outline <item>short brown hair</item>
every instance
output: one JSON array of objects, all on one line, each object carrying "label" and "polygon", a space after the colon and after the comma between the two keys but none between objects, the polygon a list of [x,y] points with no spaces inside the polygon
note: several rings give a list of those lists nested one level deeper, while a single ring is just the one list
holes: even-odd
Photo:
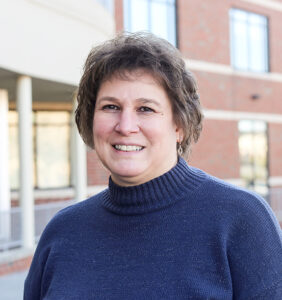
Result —
[{"label": "short brown hair", "polygon": [[160,81],[167,93],[172,105],[174,119],[175,123],[183,129],[183,139],[181,143],[183,151],[183,155],[187,154],[193,139],[194,143],[198,140],[202,127],[202,120],[203,118],[197,90],[196,82],[192,74],[185,67],[185,63],[179,51],[167,41],[147,32],[139,32],[137,33],[122,33],[100,45],[93,48],[90,52],[84,66],[84,72],[79,85],[77,98],[78,102],[75,118],[79,132],[85,142],[89,147],[94,148],[93,135],[93,121],[96,99],[101,83],[113,76],[120,75],[124,75],[129,72],[139,69],[143,69],[148,71]]}]

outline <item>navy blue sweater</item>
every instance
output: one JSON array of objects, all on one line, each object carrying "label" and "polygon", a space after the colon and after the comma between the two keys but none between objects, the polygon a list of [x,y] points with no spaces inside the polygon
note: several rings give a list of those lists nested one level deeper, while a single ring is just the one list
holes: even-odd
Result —
[{"label": "navy blue sweater", "polygon": [[243,299],[282,300],[282,245],[281,230],[269,206],[258,196],[227,184],[197,169],[188,166],[184,160],[180,159],[177,165],[167,173],[142,185],[131,187],[119,187],[110,180],[108,189],[89,199],[64,209],[55,216],[47,226],[39,242],[25,285],[24,300],[47,299],[51,300],[92,299],[163,299]]}]

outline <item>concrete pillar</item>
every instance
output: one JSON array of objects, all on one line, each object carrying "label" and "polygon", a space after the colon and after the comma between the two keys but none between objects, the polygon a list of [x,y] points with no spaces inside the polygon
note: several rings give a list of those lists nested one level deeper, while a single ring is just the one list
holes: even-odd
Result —
[{"label": "concrete pillar", "polygon": [[11,202],[10,195],[9,172],[9,154],[8,144],[9,140],[8,127],[8,91],[0,89],[0,167],[0,228],[0,239],[5,239],[3,240],[9,241],[10,235],[10,214]]},{"label": "concrete pillar", "polygon": [[73,103],[74,110],[73,108],[72,127],[72,144],[71,142],[72,147],[71,151],[72,163],[72,177],[73,183],[75,190],[75,195],[74,197],[76,201],[81,201],[87,199],[87,156],[86,147],[81,137],[80,136],[75,123],[74,116],[74,112],[77,106],[76,95],[75,95]]},{"label": "concrete pillar", "polygon": [[30,77],[26,76],[19,76],[17,83],[17,105],[19,120],[19,163],[20,167],[19,190],[19,194],[21,210],[22,230],[22,245],[26,248],[33,248],[35,244],[34,207],[33,184],[33,148],[32,125],[32,82]]}]

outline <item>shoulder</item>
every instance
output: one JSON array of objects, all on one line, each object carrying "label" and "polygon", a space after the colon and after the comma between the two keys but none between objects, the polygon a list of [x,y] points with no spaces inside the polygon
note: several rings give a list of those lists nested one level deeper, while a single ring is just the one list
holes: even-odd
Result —
[{"label": "shoulder", "polygon": [[214,224],[220,224],[220,230],[219,234],[224,243],[234,288],[234,294],[236,299],[248,299],[255,296],[255,299],[280,299],[277,293],[281,292],[282,280],[282,232],[278,222],[272,210],[265,199],[253,192],[232,185],[215,177],[206,174],[206,178],[198,192],[201,196],[198,200],[204,199],[204,206],[208,212],[209,218],[206,218],[211,226]]},{"label": "shoulder", "polygon": [[101,202],[104,196],[107,191],[107,189],[83,201],[74,204],[62,209],[54,215],[45,228],[41,237],[41,240],[53,239],[54,235],[57,237],[62,236],[73,230],[88,224],[84,221],[90,219],[95,219],[95,215],[99,213],[99,209],[101,209]]},{"label": "shoulder", "polygon": [[49,222],[45,228],[42,233],[35,252],[34,261],[44,261],[48,258],[49,253],[55,249],[64,248],[67,240],[68,241],[72,240],[78,237],[81,232],[87,232],[90,226],[95,227],[93,224],[97,220],[96,216],[99,215],[100,202],[106,190],[96,195],[89,198],[83,201],[69,206],[59,211]]},{"label": "shoulder", "polygon": [[[197,191],[193,200],[194,204],[193,208],[200,210],[203,217],[212,228],[220,228],[229,240],[233,239],[237,240],[249,236],[263,236],[267,239],[270,238],[276,241],[276,246],[281,247],[282,234],[280,226],[272,210],[266,200],[259,195],[251,191],[235,186],[208,174],[204,173],[205,177]],[[187,201],[187,205],[191,203],[191,201]],[[196,172],[204,172],[200,170],[199,170]]]},{"label": "shoulder", "polygon": [[93,209],[94,209],[99,206],[100,202],[104,195],[107,191],[107,189],[106,189],[95,195],[88,198],[84,200],[71,205],[64,208],[57,213],[56,214],[53,219],[54,221],[58,219],[72,217],[88,212]]},{"label": "shoulder", "polygon": [[105,189],[99,193],[84,200],[71,205],[65,208],[64,208],[55,214],[55,216],[51,219],[50,223],[57,223],[64,222],[68,220],[72,220],[73,221],[82,218],[86,217],[87,215],[95,213],[95,210],[99,208],[101,204],[101,202],[105,194],[107,193],[108,189]]},{"label": "shoulder", "polygon": [[100,202],[105,192],[104,191],[88,199],[73,205],[67,207],[58,212],[47,225],[42,234],[36,249],[28,275],[25,281],[24,299],[41,299],[43,284],[43,280],[45,286],[49,284],[49,278],[43,279],[46,273],[46,270],[53,267],[57,257],[61,258],[65,256],[65,255],[69,246],[75,244],[83,232],[87,235],[87,227],[89,223],[87,221],[95,220],[95,214],[98,214],[97,210],[100,206]]},{"label": "shoulder", "polygon": [[205,202],[211,205],[218,207],[231,210],[233,214],[242,213],[243,211],[247,213],[249,219],[252,215],[257,216],[259,215],[264,216],[268,216],[272,218],[275,218],[271,209],[269,205],[266,200],[256,193],[250,190],[245,189],[231,184],[225,181],[208,174],[198,169],[192,168],[198,172],[203,172],[205,175],[205,179],[202,183],[201,187],[198,189],[198,193],[201,199],[205,199]]}]

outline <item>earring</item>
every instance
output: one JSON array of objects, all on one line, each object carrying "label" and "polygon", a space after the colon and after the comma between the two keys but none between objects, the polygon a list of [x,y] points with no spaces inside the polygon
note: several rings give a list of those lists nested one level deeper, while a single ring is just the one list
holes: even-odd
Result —
[{"label": "earring", "polygon": [[177,151],[179,156],[182,156],[183,152],[183,150],[181,144],[182,143],[177,142]]}]

